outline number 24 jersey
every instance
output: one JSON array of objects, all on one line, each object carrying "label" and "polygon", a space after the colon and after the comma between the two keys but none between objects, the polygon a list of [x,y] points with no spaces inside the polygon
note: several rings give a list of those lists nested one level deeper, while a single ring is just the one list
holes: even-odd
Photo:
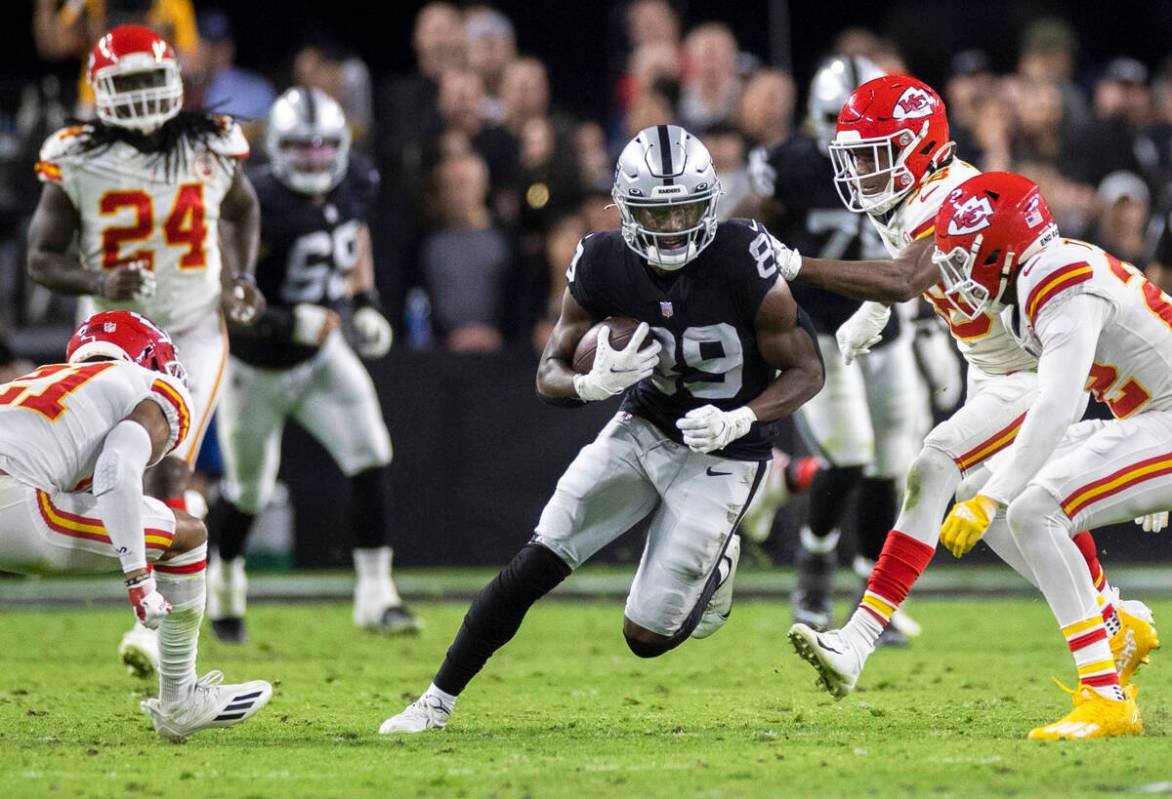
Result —
[{"label": "number 24 jersey", "polygon": [[[767,231],[754,221],[738,219],[720,223],[713,241],[695,259],[680,270],[660,276],[626,245],[618,230],[592,234],[582,240],[567,273],[569,291],[578,303],[596,320],[620,315],[648,323],[663,349],[655,373],[626,391],[622,409],[647,419],[678,444],[683,442],[675,421],[694,409],[709,404],[731,411],[756,397],[774,380],[778,372],[763,359],[757,346],[755,326],[758,307],[779,277]],[[771,426],[755,422],[748,434],[714,455],[741,460],[762,460],[770,457]]]},{"label": "number 24 jersey", "polygon": [[144,261],[157,273],[157,288],[153,297],[123,301],[95,300],[98,310],[121,309],[139,312],[173,335],[191,327],[219,309],[221,290],[221,262],[218,233],[221,203],[231,186],[237,161],[246,158],[250,150],[239,126],[226,117],[217,117],[222,131],[198,145],[184,139],[169,165],[162,154],[141,152],[129,143],[118,141],[105,148],[91,149],[84,146],[93,129],[89,126],[66,127],[50,136],[43,145],[36,168],[40,181],[60,185],[80,217],[79,253],[83,266],[90,271],[110,270],[129,262]]}]

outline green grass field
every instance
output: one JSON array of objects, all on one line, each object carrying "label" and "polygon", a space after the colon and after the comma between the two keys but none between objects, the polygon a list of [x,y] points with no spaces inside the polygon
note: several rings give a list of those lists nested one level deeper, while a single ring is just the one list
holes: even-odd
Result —
[{"label": "green grass field", "polygon": [[[883,650],[871,659],[862,690],[838,704],[813,686],[813,672],[792,653],[784,639],[789,610],[782,602],[742,602],[722,632],[652,661],[630,656],[621,638],[621,603],[552,601],[536,607],[519,634],[462,697],[447,731],[408,738],[380,738],[376,728],[428,683],[465,611],[464,603],[418,604],[429,628],[417,639],[385,639],[351,628],[347,604],[256,605],[250,614],[253,643],[235,649],[204,639],[200,669],[223,668],[228,678],[268,678],[279,685],[270,706],[242,728],[201,733],[178,747],[158,740],[136,706],[153,686],[128,679],[114,658],[115,643],[130,618],[122,609],[10,611],[0,616],[0,797],[230,796],[235,797],[528,797],[957,796],[1080,796],[1172,792],[1172,667],[1158,653],[1139,679],[1147,733],[1145,738],[1043,745],[1023,740],[1029,727],[1058,718],[1070,705],[1050,677],[1071,678],[1070,658],[1043,602],[1031,600],[923,600],[913,606],[928,632],[908,651]],[[1172,600],[1155,604],[1157,618],[1172,619]]]}]

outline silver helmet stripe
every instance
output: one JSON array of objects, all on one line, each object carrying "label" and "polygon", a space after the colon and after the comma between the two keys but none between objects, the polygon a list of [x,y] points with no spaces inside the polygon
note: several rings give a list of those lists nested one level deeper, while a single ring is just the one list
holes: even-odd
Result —
[{"label": "silver helmet stripe", "polygon": [[300,92],[303,99],[306,116],[306,121],[310,127],[316,126],[317,122],[317,110],[313,92],[308,88],[301,88]]}]

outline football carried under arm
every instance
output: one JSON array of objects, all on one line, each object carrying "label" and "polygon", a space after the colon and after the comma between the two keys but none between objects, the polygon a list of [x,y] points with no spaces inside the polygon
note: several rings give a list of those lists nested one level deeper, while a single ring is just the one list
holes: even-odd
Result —
[{"label": "football carried under arm", "polygon": [[931,260],[935,239],[926,237],[907,246],[898,257],[891,259],[854,261],[805,257],[773,237],[773,248],[781,273],[786,280],[816,287],[858,300],[892,303],[913,299],[940,281],[939,269]]},{"label": "football carried under arm", "polygon": [[231,185],[221,204],[220,241],[222,263],[223,307],[230,320],[241,325],[252,325],[259,319],[265,310],[265,299],[256,284],[255,275],[260,229],[260,208],[257,196],[241,165],[237,163]]},{"label": "football carried under arm", "polygon": [[143,499],[143,474],[148,464],[163,456],[170,437],[169,425],[161,409],[153,400],[142,400],[123,421],[114,426],[107,435],[95,465],[92,490],[97,502],[97,510],[124,571],[129,599],[138,620],[151,629],[156,628],[171,609],[165,598],[157,591],[153,575],[147,569],[142,511]]},{"label": "football carried under arm", "polygon": [[677,421],[686,445],[696,452],[713,452],[746,435],[755,421],[768,423],[789,415],[820,390],[824,380],[823,365],[812,334],[799,324],[797,306],[784,281],[778,281],[765,296],[758,310],[755,322],[755,332],[758,346],[765,361],[781,373],[763,392],[742,407],[729,411],[724,411],[712,405],[706,405],[689,412]]}]

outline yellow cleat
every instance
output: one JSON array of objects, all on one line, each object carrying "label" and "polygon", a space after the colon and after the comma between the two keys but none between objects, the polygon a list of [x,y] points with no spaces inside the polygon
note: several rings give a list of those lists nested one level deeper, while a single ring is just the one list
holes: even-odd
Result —
[{"label": "yellow cleat", "polygon": [[1116,608],[1122,626],[1110,639],[1109,643],[1122,686],[1130,684],[1140,666],[1150,662],[1149,653],[1160,647],[1157,631],[1152,621],[1151,611],[1139,601],[1120,602]]},{"label": "yellow cleat", "polygon": [[1070,713],[1055,723],[1031,730],[1028,736],[1029,740],[1076,740],[1126,736],[1143,734],[1143,725],[1135,699],[1137,692],[1136,686],[1130,684],[1124,691],[1125,699],[1121,701],[1107,699],[1090,687],[1081,684],[1076,691],[1071,691],[1074,707]]}]

